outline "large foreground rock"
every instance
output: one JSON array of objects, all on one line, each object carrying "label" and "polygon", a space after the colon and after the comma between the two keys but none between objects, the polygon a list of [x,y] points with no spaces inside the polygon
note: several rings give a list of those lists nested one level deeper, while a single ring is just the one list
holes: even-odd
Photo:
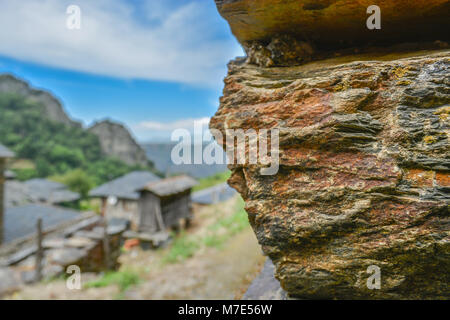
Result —
[{"label": "large foreground rock", "polygon": [[[300,63],[319,58],[324,55],[325,51],[334,51],[344,49],[391,45],[412,42],[439,41],[448,41],[450,37],[449,31],[450,25],[449,15],[450,11],[450,1],[445,0],[310,0],[215,0],[221,14],[229,23],[233,33],[241,43],[252,61],[259,64],[268,66],[290,64],[294,62]],[[371,30],[367,27],[366,22],[373,11],[367,12],[370,5],[376,5],[380,8],[381,16],[381,29]]]},{"label": "large foreground rock", "polygon": [[[230,165],[233,173],[229,183],[239,191],[245,200],[250,222],[265,253],[273,260],[281,286],[292,296],[303,298],[450,298],[450,220],[449,216],[450,166],[449,123],[450,104],[450,51],[410,53],[406,56],[353,56],[282,68],[262,68],[238,59],[230,64],[220,108],[211,122],[211,128],[220,129],[225,135],[225,129],[261,129],[278,128],[280,132],[280,171],[274,176],[262,176],[258,165]],[[370,290],[367,286],[368,266],[377,265],[381,271],[381,288]]]}]

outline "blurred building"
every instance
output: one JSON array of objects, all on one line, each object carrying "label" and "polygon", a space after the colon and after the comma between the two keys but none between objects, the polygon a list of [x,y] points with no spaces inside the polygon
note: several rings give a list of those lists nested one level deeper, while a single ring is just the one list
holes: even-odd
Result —
[{"label": "blurred building", "polygon": [[101,213],[109,220],[125,220],[130,222],[133,229],[137,229],[139,224],[139,203],[140,195],[139,190],[143,188],[151,182],[155,182],[161,179],[149,171],[135,171],[104,184],[92,190],[89,194],[90,197],[96,198],[100,198],[102,203]]},{"label": "blurred building", "polygon": [[190,177],[184,175],[173,177],[150,183],[140,190],[140,215],[139,230],[145,232],[151,232],[149,233],[164,231],[168,228],[178,229],[180,226],[180,221],[183,219],[190,221],[192,217],[192,207],[191,192],[193,187],[197,185],[197,181]]}]

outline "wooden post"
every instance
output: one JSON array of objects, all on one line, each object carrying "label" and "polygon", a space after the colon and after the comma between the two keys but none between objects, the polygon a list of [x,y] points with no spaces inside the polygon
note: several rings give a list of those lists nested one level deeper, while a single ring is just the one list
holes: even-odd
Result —
[{"label": "wooden post", "polygon": [[108,270],[111,268],[110,263],[110,245],[109,241],[108,230],[107,231],[108,226],[106,218],[103,218],[103,247],[104,261],[105,269]]},{"label": "wooden post", "polygon": [[42,220],[40,217],[37,222],[37,248],[36,255],[35,276],[35,281],[39,282],[42,278],[42,272],[43,252],[43,248],[42,244],[43,238],[42,224]]},{"label": "wooden post", "polygon": [[155,212],[157,223],[158,223],[159,229],[158,231],[165,231],[166,228],[164,223],[161,211],[161,207],[160,202],[161,204],[160,200],[158,203],[155,203]]},{"label": "wooden post", "polygon": [[190,193],[187,199],[188,203],[187,205],[188,207],[188,215],[186,219],[185,229],[186,227],[186,229],[190,228],[192,223],[193,217],[193,208],[192,201]]},{"label": "wooden post", "polygon": [[102,217],[106,217],[107,200],[107,198],[101,198],[101,215]]}]

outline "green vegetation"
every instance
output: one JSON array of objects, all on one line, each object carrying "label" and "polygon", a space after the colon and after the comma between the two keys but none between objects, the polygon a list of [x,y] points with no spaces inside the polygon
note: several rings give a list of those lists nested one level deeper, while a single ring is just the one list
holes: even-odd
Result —
[{"label": "green vegetation", "polygon": [[216,185],[222,183],[226,182],[230,177],[231,173],[230,171],[227,171],[219,173],[216,174],[199,180],[199,184],[193,188],[193,192],[202,190]]},{"label": "green vegetation", "polygon": [[62,183],[69,187],[73,191],[77,192],[81,194],[83,198],[87,197],[89,192],[94,185],[93,179],[84,171],[81,169],[76,169],[69,171],[64,174],[51,177],[50,179],[54,181]]},{"label": "green vegetation", "polygon": [[235,213],[231,215],[223,217],[213,224],[209,226],[205,235],[201,237],[197,237],[188,235],[183,232],[175,238],[173,243],[170,249],[163,258],[163,263],[174,263],[182,261],[193,256],[197,251],[203,247],[214,247],[220,249],[226,241],[243,230],[249,227],[249,223],[247,215],[244,209],[244,203],[241,198],[235,209]]},{"label": "green vegetation", "polygon": [[127,270],[122,271],[110,272],[104,274],[100,279],[91,281],[85,284],[83,288],[95,288],[106,287],[112,285],[117,285],[121,293],[125,291],[130,287],[139,284],[141,280],[138,274],[134,272]]},{"label": "green vegetation", "polygon": [[194,255],[196,251],[200,248],[200,244],[198,240],[191,237],[183,232],[175,238],[170,250],[167,254],[163,259],[163,263],[173,263],[184,260]]},{"label": "green vegetation", "polygon": [[249,226],[248,216],[244,208],[243,201],[241,198],[237,210],[233,215],[223,218],[219,220],[208,228],[208,232],[207,236],[203,240],[204,244],[209,247],[214,247],[221,248],[224,243],[230,238],[243,230]]},{"label": "green vegetation", "polygon": [[153,169],[149,167],[130,166],[117,159],[105,157],[102,153],[98,137],[82,128],[70,126],[52,121],[45,117],[45,110],[43,105],[29,100],[22,96],[14,94],[0,94],[0,142],[14,151],[18,159],[32,160],[32,164],[25,167],[12,168],[17,174],[19,180],[26,180],[37,177],[48,177],[66,184],[74,191],[80,192],[85,197],[91,188],[134,170]]}]

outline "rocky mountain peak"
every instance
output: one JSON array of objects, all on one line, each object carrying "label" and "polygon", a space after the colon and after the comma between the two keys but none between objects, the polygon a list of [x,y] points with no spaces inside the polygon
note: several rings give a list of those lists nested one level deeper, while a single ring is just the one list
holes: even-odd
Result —
[{"label": "rocky mountain peak", "polygon": [[142,147],[138,144],[124,125],[108,119],[94,123],[88,130],[99,137],[102,150],[106,155],[116,157],[130,165],[147,165],[148,161],[146,154]]},{"label": "rocky mountain peak", "polygon": [[[92,133],[98,136],[102,150],[105,155],[117,158],[130,165],[147,165],[148,161],[144,150],[139,146],[126,127],[121,124],[113,122],[112,120],[107,120],[98,122],[88,129]],[[16,94],[37,102],[43,104],[45,112],[42,116],[52,121],[64,124],[70,126],[82,128],[82,124],[71,119],[65,111],[61,102],[53,95],[50,92],[33,88],[25,81],[10,74],[0,74],[0,94]]]},{"label": "rocky mountain peak", "polygon": [[32,88],[27,82],[10,74],[0,74],[0,93],[11,93],[20,95],[39,103],[40,103],[45,107],[46,117],[51,120],[57,122],[70,126],[81,127],[81,123],[73,120],[66,113],[61,102],[53,95],[47,91]]}]

